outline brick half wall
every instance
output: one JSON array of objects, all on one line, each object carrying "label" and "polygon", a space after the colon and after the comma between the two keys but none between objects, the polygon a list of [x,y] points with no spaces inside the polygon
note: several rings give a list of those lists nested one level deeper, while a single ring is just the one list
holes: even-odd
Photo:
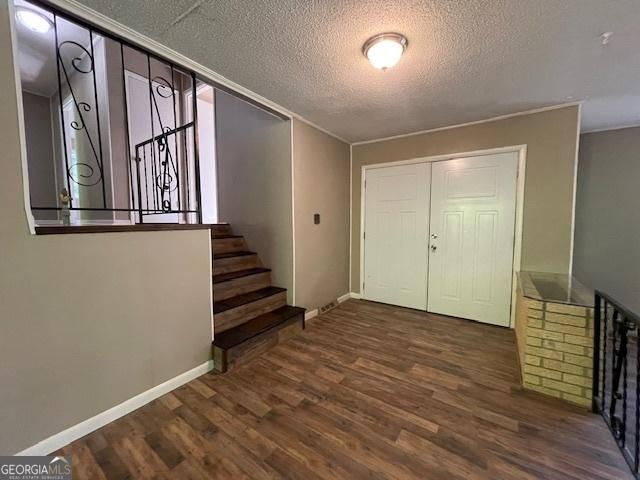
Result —
[{"label": "brick half wall", "polygon": [[571,403],[590,408],[592,399],[593,351],[593,308],[568,305],[550,302],[544,302],[527,298],[519,291],[517,305],[516,332],[522,376],[522,384],[524,388],[562,399]]}]

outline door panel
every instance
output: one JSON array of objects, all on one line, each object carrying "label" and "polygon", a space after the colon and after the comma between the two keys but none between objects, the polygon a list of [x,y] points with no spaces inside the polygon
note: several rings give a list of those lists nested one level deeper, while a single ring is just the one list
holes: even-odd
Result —
[{"label": "door panel", "polygon": [[517,152],[435,162],[432,167],[432,185],[430,227],[431,235],[428,310],[432,312],[506,326],[510,324],[510,316],[516,199],[517,165]]},{"label": "door panel", "polygon": [[[443,294],[448,297],[459,300],[462,281],[462,235],[463,217],[461,212],[444,212],[444,219],[443,238],[441,243],[444,247],[444,254],[446,261],[442,263],[441,267],[447,266],[447,270],[442,270],[440,274],[443,282]],[[433,265],[432,268],[437,268],[437,265]]]},{"label": "door panel", "polygon": [[484,211],[480,212],[476,212],[475,225],[475,250],[473,256],[474,261],[472,291],[472,297],[475,302],[491,302],[493,297],[492,290],[494,274],[494,268],[496,260],[497,224],[498,212],[493,211],[491,212]]},{"label": "door panel", "polygon": [[364,260],[364,279],[363,298],[375,301],[424,310],[427,306],[426,293],[427,270],[428,214],[430,183],[430,167],[427,163],[371,169],[365,171],[366,185],[365,189]]}]

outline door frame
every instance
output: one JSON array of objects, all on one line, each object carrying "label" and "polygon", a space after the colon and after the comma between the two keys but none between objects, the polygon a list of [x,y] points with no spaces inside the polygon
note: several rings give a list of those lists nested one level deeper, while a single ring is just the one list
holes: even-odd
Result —
[{"label": "door frame", "polygon": [[[214,130],[213,134],[214,150],[214,159],[215,187],[216,223],[220,222],[219,213],[219,201],[218,164],[218,146],[216,133],[217,129],[216,104],[216,88],[212,85],[201,80],[200,83],[196,88],[196,96],[207,88],[212,88],[212,94],[213,122]],[[193,118],[193,89],[189,89],[184,92],[184,108],[185,118]],[[195,173],[195,160],[193,157],[189,163],[188,168],[192,168]],[[200,128],[200,124],[198,121],[198,129]],[[198,130],[198,138],[200,137],[200,133]],[[193,179],[195,183],[195,174]],[[190,216],[195,214],[186,214]]]},{"label": "door frame", "polygon": [[522,239],[524,203],[524,192],[526,172],[526,164],[527,144],[516,145],[487,149],[421,157],[411,159],[364,165],[361,168],[360,231],[360,293],[364,297],[364,285],[365,226],[366,210],[365,196],[366,192],[365,187],[367,170],[419,163],[428,163],[449,160],[466,157],[476,157],[504,153],[518,153],[518,169],[516,187],[516,210],[514,244],[514,250],[512,268],[512,290],[510,310],[510,323],[509,328],[514,328],[515,320],[515,305],[517,294],[517,276],[521,268]]}]

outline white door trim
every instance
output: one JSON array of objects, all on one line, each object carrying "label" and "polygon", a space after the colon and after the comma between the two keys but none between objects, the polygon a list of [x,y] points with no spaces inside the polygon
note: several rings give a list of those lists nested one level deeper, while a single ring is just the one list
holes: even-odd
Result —
[{"label": "white door trim", "polygon": [[521,267],[522,234],[523,228],[524,193],[526,170],[526,162],[527,144],[522,144],[496,148],[431,156],[367,165],[363,165],[361,169],[360,250],[360,295],[364,297],[364,230],[365,208],[365,184],[367,171],[372,169],[411,164],[442,161],[463,157],[470,157],[512,152],[518,153],[518,170],[516,198],[515,240],[514,245],[512,291],[510,328],[514,328],[515,318],[515,303],[517,292],[517,275]]},{"label": "white door trim", "polygon": [[[218,174],[218,161],[217,148],[216,127],[217,123],[216,110],[216,88],[208,83],[200,80],[200,84],[195,88],[197,97],[200,93],[210,87],[212,91],[213,124],[214,148],[215,197],[216,213],[216,223],[220,223],[219,214],[219,203],[220,205]],[[184,92],[184,104],[185,120],[191,118],[193,121],[193,100],[192,102],[193,93],[192,88]],[[187,168],[191,171],[195,172],[195,160],[193,156],[188,162]],[[186,223],[197,223],[195,220],[195,214],[185,214],[185,217],[191,219]],[[198,138],[200,138],[200,121],[197,125],[198,133]],[[202,176],[202,171],[198,173]],[[195,183],[195,174],[193,180]],[[201,189],[201,197],[202,195],[202,187]],[[198,115],[198,120],[201,118]],[[195,192],[195,185],[193,187]],[[200,152],[200,146],[198,151]]]}]

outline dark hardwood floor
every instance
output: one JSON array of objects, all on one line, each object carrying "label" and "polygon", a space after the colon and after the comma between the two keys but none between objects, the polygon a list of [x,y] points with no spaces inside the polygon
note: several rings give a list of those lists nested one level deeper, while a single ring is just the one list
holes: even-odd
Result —
[{"label": "dark hardwood floor", "polygon": [[632,477],[601,418],[553,399],[519,390],[514,332],[510,330],[361,301],[352,300],[309,323],[305,331],[246,364],[224,375],[207,374],[62,449],[73,456],[75,479],[127,478],[172,479],[358,479],[362,478],[429,479],[626,479]]}]

